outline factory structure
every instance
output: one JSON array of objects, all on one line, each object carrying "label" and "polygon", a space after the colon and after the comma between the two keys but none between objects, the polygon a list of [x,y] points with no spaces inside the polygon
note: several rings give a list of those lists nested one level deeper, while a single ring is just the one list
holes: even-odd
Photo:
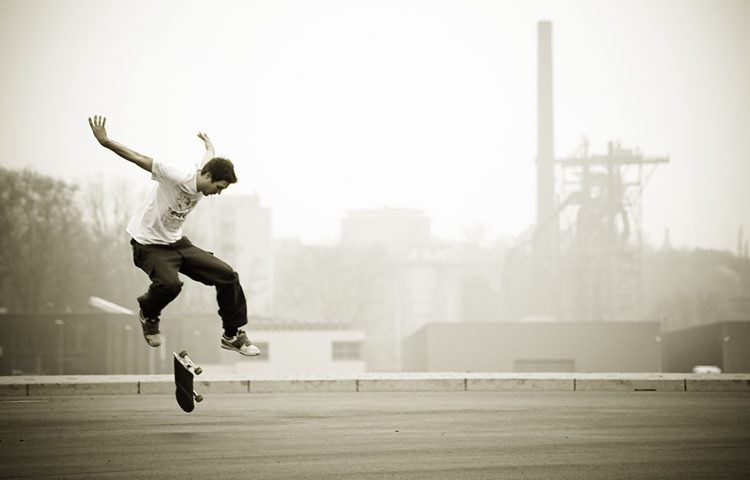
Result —
[{"label": "factory structure", "polygon": [[505,278],[514,282],[505,282],[506,296],[515,301],[507,305],[505,316],[509,318],[545,318],[563,321],[633,321],[642,319],[642,289],[641,266],[642,240],[642,194],[657,165],[669,162],[669,157],[648,157],[636,150],[626,149],[612,142],[605,154],[591,154],[586,139],[575,155],[569,158],[557,158],[554,153],[552,42],[552,22],[545,21],[538,24],[537,203],[536,227],[532,239],[511,253],[506,264]]}]

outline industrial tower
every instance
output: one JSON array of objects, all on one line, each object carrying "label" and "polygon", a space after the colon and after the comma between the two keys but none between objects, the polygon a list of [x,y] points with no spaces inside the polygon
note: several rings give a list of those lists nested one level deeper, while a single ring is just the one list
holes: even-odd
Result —
[{"label": "industrial tower", "polygon": [[561,236],[561,277],[562,293],[561,318],[573,320],[610,320],[615,321],[640,320],[642,313],[642,288],[641,265],[642,243],[642,193],[658,164],[669,162],[668,157],[647,157],[635,150],[622,149],[619,144],[609,143],[607,155],[589,155],[588,141],[584,140],[578,154],[570,158],[556,160],[559,191],[561,202],[557,210]]},{"label": "industrial tower", "polygon": [[530,248],[517,250],[509,260],[506,272],[506,294],[515,305],[507,310],[511,316],[535,316],[552,317],[565,321],[619,321],[640,319],[642,306],[641,256],[642,245],[642,193],[657,165],[670,161],[667,157],[658,158],[646,157],[638,151],[622,149],[618,144],[610,143],[607,155],[590,155],[587,140],[572,158],[555,159],[553,141],[552,25],[548,20],[538,23],[537,188],[537,222]]},{"label": "industrial tower", "polygon": [[554,185],[554,144],[552,46],[552,22],[546,21],[538,24],[538,87],[537,120],[537,210],[536,229],[533,241],[532,282],[534,287],[531,291],[530,300],[535,307],[537,315],[557,317],[560,309],[560,285],[559,281],[560,267],[559,251],[560,233],[557,218]]}]

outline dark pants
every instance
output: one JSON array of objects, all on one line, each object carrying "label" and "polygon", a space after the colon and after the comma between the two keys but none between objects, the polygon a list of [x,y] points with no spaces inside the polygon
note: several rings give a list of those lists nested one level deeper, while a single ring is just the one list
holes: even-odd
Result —
[{"label": "dark pants", "polygon": [[239,280],[239,276],[230,266],[213,255],[193,245],[186,236],[170,245],[143,245],[131,239],[134,263],[149,275],[152,282],[147,292],[137,299],[146,318],[158,318],[164,307],[177,297],[181,290],[183,283],[179,280],[178,272],[206,285],[215,286],[217,293],[218,312],[225,329],[241,327],[247,323],[247,313],[246,300]]}]

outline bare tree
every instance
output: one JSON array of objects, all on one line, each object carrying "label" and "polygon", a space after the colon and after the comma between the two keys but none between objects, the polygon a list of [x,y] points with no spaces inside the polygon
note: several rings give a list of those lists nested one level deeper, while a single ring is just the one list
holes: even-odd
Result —
[{"label": "bare tree", "polygon": [[135,298],[144,292],[148,284],[148,278],[134,266],[129,236],[125,230],[130,218],[146,191],[142,188],[134,188],[133,184],[117,178],[105,178],[101,176],[88,179],[77,198],[87,233],[87,244],[85,264],[86,274],[89,280],[89,296],[97,296],[134,309]]},{"label": "bare tree", "polygon": [[79,270],[85,254],[85,230],[80,214],[73,200],[76,188],[60,181],[29,170],[17,171],[0,168],[0,268],[0,303],[11,311],[36,312],[48,310],[66,310],[74,308],[85,302],[84,281]]}]

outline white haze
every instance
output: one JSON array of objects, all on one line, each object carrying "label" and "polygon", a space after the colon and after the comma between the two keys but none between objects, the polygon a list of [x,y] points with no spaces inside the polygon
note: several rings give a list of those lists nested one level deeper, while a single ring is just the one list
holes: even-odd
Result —
[{"label": "white haze", "polygon": [[146,183],[149,176],[96,144],[89,130],[87,116],[105,115],[110,136],[142,153],[170,162],[192,164],[203,156],[198,131],[209,133],[219,153],[234,160],[241,181],[227,193],[257,193],[273,211],[275,236],[320,241],[338,238],[341,220],[349,209],[389,207],[424,208],[438,237],[457,239],[471,224],[482,223],[496,236],[516,236],[533,224],[535,216],[536,84],[537,22],[552,20],[553,38],[556,157],[571,156],[586,135],[594,152],[604,153],[610,140],[655,156],[669,155],[672,163],[658,168],[644,194],[645,240],[659,246],[668,227],[673,245],[736,250],[738,227],[750,231],[750,2],[725,0],[595,1],[198,1],[0,0],[0,124],[1,167],[28,167],[73,181],[104,173]]}]

